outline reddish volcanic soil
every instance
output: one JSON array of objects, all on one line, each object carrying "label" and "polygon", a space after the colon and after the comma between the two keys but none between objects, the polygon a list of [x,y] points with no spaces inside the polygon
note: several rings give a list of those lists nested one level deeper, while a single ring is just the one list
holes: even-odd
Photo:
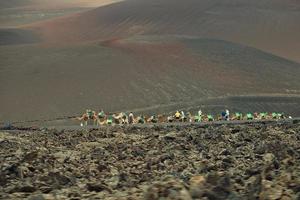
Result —
[{"label": "reddish volcanic soil", "polygon": [[261,0],[249,1],[237,0],[233,1],[223,0],[191,0],[183,1],[163,0],[165,1],[157,0],[150,1],[144,0],[130,0],[102,7],[83,13],[55,20],[40,23],[30,26],[40,32],[46,42],[58,44],[62,43],[74,43],[98,40],[106,40],[109,38],[134,36],[135,35],[186,35],[200,37],[206,37],[226,40],[251,46],[296,61],[300,61],[299,53],[300,45],[298,42],[300,38],[300,26],[298,26],[300,18],[300,6],[299,2],[292,0],[283,1],[277,0]]},{"label": "reddish volcanic soil", "polygon": [[9,27],[13,28],[39,21],[43,21],[67,15],[71,15],[75,13],[86,11],[93,8],[102,6],[107,5],[113,3],[120,2],[120,0],[50,0],[52,1],[44,0],[5,0],[0,2],[0,27],[5,28]]},{"label": "reddish volcanic soil", "polygon": [[29,10],[34,10],[32,9],[39,10],[50,10],[65,9],[79,7],[91,7],[89,8],[95,7],[99,7],[105,5],[107,5],[113,3],[119,2],[122,0],[54,0],[50,1],[44,0],[12,0],[8,1],[1,1],[0,3],[1,9],[8,9]]},{"label": "reddish volcanic soil", "polygon": [[[1,108],[0,119],[11,121],[54,118],[60,116],[75,115],[88,107],[95,109],[103,108],[107,111],[119,111],[138,110],[142,112],[168,112],[179,108],[186,109],[202,107],[208,112],[217,110],[219,112],[227,106],[235,110],[252,111],[281,111],[296,116],[300,115],[299,110],[299,77],[300,69],[299,64],[247,47],[223,41],[216,40],[173,37],[149,37],[141,36],[124,40],[116,39],[93,45],[89,44],[67,47],[11,46],[0,49],[4,66],[0,75],[1,85]],[[237,101],[231,101],[228,97],[241,95],[262,96],[258,101],[252,98],[242,98]]]}]

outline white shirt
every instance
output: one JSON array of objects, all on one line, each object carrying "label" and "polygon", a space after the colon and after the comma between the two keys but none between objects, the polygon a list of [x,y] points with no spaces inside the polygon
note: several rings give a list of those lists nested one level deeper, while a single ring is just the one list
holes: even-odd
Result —
[{"label": "white shirt", "polygon": [[201,116],[202,115],[202,111],[200,109],[198,112],[198,116]]}]

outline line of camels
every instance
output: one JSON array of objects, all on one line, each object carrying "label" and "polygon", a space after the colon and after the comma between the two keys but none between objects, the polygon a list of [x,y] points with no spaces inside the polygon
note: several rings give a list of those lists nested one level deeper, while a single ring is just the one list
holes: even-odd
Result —
[{"label": "line of camels", "polygon": [[[126,124],[134,124],[157,123],[161,123],[184,122],[203,122],[218,121],[227,120],[225,121],[234,120],[252,120],[283,119],[287,117],[282,113],[274,113],[276,112],[270,113],[265,112],[257,113],[258,112],[252,113],[243,114],[239,112],[235,112],[234,114],[229,114],[229,110],[226,110],[219,115],[215,117],[210,114],[203,114],[200,109],[197,114],[193,115],[189,112],[185,113],[182,111],[176,111],[175,114],[167,115],[163,114],[148,116],[140,115],[135,118],[132,112],[128,114],[122,112],[118,113],[108,114],[103,111],[97,112],[91,110],[87,110],[82,116],[74,118],[79,121],[81,126],[94,125],[101,126],[105,125]],[[291,116],[288,117],[291,118]]]}]

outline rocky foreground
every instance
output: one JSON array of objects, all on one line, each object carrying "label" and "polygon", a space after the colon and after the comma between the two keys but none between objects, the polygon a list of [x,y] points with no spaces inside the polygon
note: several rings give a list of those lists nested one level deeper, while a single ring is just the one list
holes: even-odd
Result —
[{"label": "rocky foreground", "polygon": [[20,130],[0,131],[0,199],[22,199],[26,198],[38,200],[49,199],[177,199],[300,199],[300,123],[294,122],[246,124],[202,125],[173,126],[129,127],[112,127],[89,131],[81,130]]}]

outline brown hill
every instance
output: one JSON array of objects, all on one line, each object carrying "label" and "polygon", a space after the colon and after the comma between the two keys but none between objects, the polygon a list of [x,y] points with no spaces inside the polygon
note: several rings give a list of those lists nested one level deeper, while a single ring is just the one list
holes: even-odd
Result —
[{"label": "brown hill", "polygon": [[0,27],[5,28],[16,28],[14,27],[39,21],[49,20],[49,19],[72,14],[85,11],[89,9],[102,6],[121,1],[119,0],[50,0],[52,1],[46,0],[2,0],[0,3]]},{"label": "brown hill", "polygon": [[[124,40],[112,40],[93,45],[89,44],[83,44],[71,47],[13,46],[0,46],[0,52],[2,63],[0,78],[1,112],[0,119],[16,120],[38,118],[50,118],[65,115],[74,115],[89,107],[96,109],[103,108],[108,111],[131,110],[145,112],[167,112],[179,108],[189,109],[201,106],[207,111],[224,109],[226,105],[236,110],[255,111],[259,110],[284,111],[294,115],[300,115],[299,109],[300,68],[299,64],[257,50],[252,48],[218,40],[167,36],[163,37],[152,36],[142,37],[141,36]],[[252,98],[228,99],[229,97],[242,95],[263,96],[256,100]],[[264,95],[271,98],[262,98]],[[279,95],[287,98],[277,97]],[[289,100],[289,95],[293,95]]]},{"label": "brown hill", "polygon": [[299,62],[300,58],[298,53],[300,50],[300,44],[297,42],[300,38],[300,2],[293,0],[282,1],[280,0],[256,0],[252,1],[236,0],[188,0],[184,1],[164,0],[154,0],[150,1],[144,0],[129,0],[122,2],[98,8],[81,14],[34,25],[33,27],[37,29],[47,42],[58,44],[64,42],[72,43],[99,40],[105,40],[111,38],[122,38],[137,35],[163,35],[167,34],[196,36],[213,38],[225,40],[243,44],[257,48]]}]

